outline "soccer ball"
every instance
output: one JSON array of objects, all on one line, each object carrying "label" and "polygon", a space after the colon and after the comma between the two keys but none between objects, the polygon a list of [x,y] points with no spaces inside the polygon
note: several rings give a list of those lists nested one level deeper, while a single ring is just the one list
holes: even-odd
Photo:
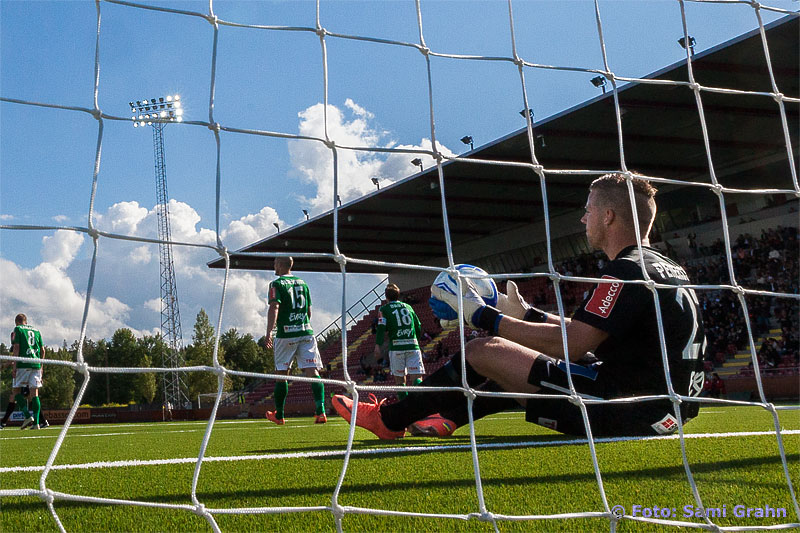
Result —
[{"label": "soccer ball", "polygon": [[[488,276],[487,272],[480,268],[469,264],[460,264],[455,267],[461,273],[469,276],[478,293],[486,304],[492,306],[497,306],[498,292],[497,287],[493,279],[488,277],[471,277],[472,276]],[[458,294],[458,286],[456,280],[446,271],[440,273],[434,281],[433,285],[450,293],[456,295]]]}]

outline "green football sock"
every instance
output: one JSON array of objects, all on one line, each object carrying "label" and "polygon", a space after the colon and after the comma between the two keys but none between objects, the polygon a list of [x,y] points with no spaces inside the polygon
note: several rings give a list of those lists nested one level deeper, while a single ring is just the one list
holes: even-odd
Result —
[{"label": "green football sock", "polygon": [[288,381],[280,381],[276,383],[274,393],[274,398],[276,410],[276,416],[279,420],[284,418],[284,409],[287,395],[288,395]]},{"label": "green football sock", "polygon": [[320,382],[311,382],[311,388],[312,392],[315,403],[315,414],[320,415],[325,413],[324,396],[324,383]]},{"label": "green football sock", "polygon": [[24,415],[26,419],[30,417],[30,413],[28,409],[27,403],[27,399],[20,393],[20,394],[15,395],[15,400],[17,404],[20,408]]},{"label": "green football sock", "polygon": [[414,386],[418,386],[422,383],[423,379],[421,378],[416,378],[414,381]]},{"label": "green football sock", "polygon": [[[397,395],[399,400],[402,400],[408,396],[408,392],[406,391],[398,391]],[[404,387],[406,386],[404,382],[401,386]]]},{"label": "green football sock", "polygon": [[41,404],[39,396],[34,396],[32,402],[33,413],[34,419],[34,423],[38,425],[40,420]]}]

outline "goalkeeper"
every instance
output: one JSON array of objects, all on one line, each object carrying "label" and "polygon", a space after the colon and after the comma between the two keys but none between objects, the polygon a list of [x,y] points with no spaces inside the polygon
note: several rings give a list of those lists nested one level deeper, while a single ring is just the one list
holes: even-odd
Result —
[{"label": "goalkeeper", "polygon": [[[671,383],[676,394],[695,397],[701,392],[704,380],[703,361],[705,338],[698,300],[682,267],[650,247],[647,237],[656,213],[655,188],[639,178],[631,179],[642,248],[640,254],[626,178],[620,174],[607,174],[592,182],[582,221],[590,247],[604,251],[609,260],[600,273],[602,282],[597,283],[571,319],[566,318],[566,357],[559,317],[529,306],[512,290],[498,300],[498,309],[485,305],[468,279],[462,280],[464,320],[474,327],[486,330],[493,336],[473,340],[466,345],[466,378],[469,386],[479,390],[545,394],[551,397],[525,399],[479,396],[473,402],[474,419],[524,405],[528,421],[568,434],[587,435],[580,408],[569,400],[570,391],[567,375],[567,363],[577,395],[589,400],[625,398],[668,394],[654,294],[644,283],[622,283],[626,281],[644,280],[643,267],[651,281],[668,287],[656,288]],[[406,428],[434,413],[464,419],[468,403],[462,391],[439,391],[427,393],[410,393],[405,400],[389,405],[375,401],[358,404],[356,424],[385,439],[402,437]],[[669,434],[678,429],[674,406],[668,398],[648,401],[585,404],[593,436],[639,436]],[[461,358],[457,356],[422,382],[423,386],[462,387]],[[449,319],[458,307],[458,297],[433,286],[431,304],[438,316]],[[353,402],[345,396],[334,396],[333,407],[349,421]],[[684,422],[697,415],[698,402],[683,401],[679,410]]]}]

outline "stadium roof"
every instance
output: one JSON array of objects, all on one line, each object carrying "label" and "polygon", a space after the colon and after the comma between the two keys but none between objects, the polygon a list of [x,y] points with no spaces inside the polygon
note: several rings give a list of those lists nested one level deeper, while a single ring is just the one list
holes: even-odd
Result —
[{"label": "stadium roof", "polygon": [[[443,164],[446,203],[452,244],[459,246],[541,221],[544,215],[540,178],[530,167],[501,164],[497,162],[531,162],[527,130],[522,129]],[[359,259],[410,264],[445,264],[445,241],[437,168],[433,167],[339,207],[338,243],[342,254]],[[629,83],[618,90],[623,122],[624,155],[628,168],[645,175],[694,182],[710,183],[708,161],[694,92],[686,85],[643,83]],[[793,189],[779,105],[771,96],[702,91],[702,102],[716,176],[723,186],[743,189],[766,188]],[[546,171],[557,169],[619,170],[620,152],[612,91],[534,124],[535,146],[536,158],[545,169],[547,202],[551,217],[583,208],[588,184],[595,176],[555,174]],[[702,86],[765,93],[773,91],[758,29],[694,56],[692,62],[695,79]],[[232,269],[271,270],[273,260],[240,252],[280,253],[285,251],[328,254],[332,252],[334,216],[332,210],[231,253]],[[775,82],[783,96],[799,97],[798,17],[790,16],[765,26]],[[339,266],[329,257],[295,257],[294,271],[339,272]],[[685,59],[645,77],[654,80],[689,81]],[[786,101],[785,106],[794,157],[798,152],[798,121],[800,105]],[[696,186],[674,194],[681,185],[661,184],[659,197],[679,196],[684,204]],[[388,270],[381,266],[347,263],[348,272],[380,273]],[[223,259],[210,262],[210,268],[225,268]]]}]

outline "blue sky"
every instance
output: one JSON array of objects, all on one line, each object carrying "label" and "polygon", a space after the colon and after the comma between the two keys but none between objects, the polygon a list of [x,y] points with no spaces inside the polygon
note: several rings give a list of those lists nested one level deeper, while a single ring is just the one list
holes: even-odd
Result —
[{"label": "blue sky", "polygon": [[[99,124],[90,114],[0,102],[0,224],[86,225]],[[276,31],[220,26],[213,119],[225,126],[321,137],[324,88],[320,39],[314,32]],[[101,2],[99,106],[105,114],[128,117],[130,100],[180,93],[188,120],[208,121],[213,27],[202,18]],[[413,48],[327,37],[329,132],[337,144],[429,150],[431,137],[426,66],[422,54]],[[331,208],[332,175],[329,151],[318,142],[222,133],[221,235],[231,250],[275,233],[274,222],[285,228],[303,219],[302,208],[316,215]],[[67,106],[92,107],[97,20],[94,1],[0,2],[0,96]],[[91,239],[74,231],[1,231],[0,236],[0,273],[5,289],[0,297],[0,323],[10,325],[15,313],[26,312],[52,345],[78,338],[92,250]],[[436,134],[441,152],[458,155],[468,149],[458,139],[472,134],[476,147],[524,127],[521,82],[513,63],[433,57],[431,63]],[[152,130],[132,127],[129,122],[105,120],[95,211],[98,228],[128,235],[156,238]],[[157,331],[160,322],[157,245],[101,239],[88,337],[109,337],[117,327],[129,327],[138,333]],[[173,238],[178,241],[214,244],[216,146],[210,129],[185,123],[170,125],[164,130]],[[599,2],[610,68],[620,76],[641,76],[684,58],[684,50],[675,42],[683,34],[678,1],[616,1]],[[602,69],[593,1],[527,1],[512,3],[518,55],[531,63]],[[424,42],[433,51],[454,55],[511,56],[508,4],[504,1],[421,1]],[[335,0],[320,3],[320,22],[328,32],[416,43],[420,42],[414,1],[349,2]],[[204,267],[216,255],[208,249],[176,247],[176,275],[185,339],[189,337],[196,313],[203,306],[213,318],[218,313],[222,274]],[[590,73],[526,68],[526,90],[538,120],[598,95]],[[705,4],[686,3],[687,24],[699,52],[758,26],[753,9],[745,4]],[[339,193],[346,202],[374,190],[370,177],[393,182],[414,172],[409,155],[343,151]],[[315,2],[216,1],[213,12],[223,21],[273,26],[314,27],[316,14]],[[268,273],[237,272],[231,280],[223,325],[259,336],[264,333]],[[319,330],[339,315],[341,282],[336,275],[310,274],[306,276],[315,296],[315,327]],[[163,1],[140,4],[206,13],[208,1]],[[354,276],[348,284],[351,302],[378,281],[375,276]],[[796,11],[797,1],[773,0],[768,5]],[[762,11],[765,24],[780,15]]]}]

